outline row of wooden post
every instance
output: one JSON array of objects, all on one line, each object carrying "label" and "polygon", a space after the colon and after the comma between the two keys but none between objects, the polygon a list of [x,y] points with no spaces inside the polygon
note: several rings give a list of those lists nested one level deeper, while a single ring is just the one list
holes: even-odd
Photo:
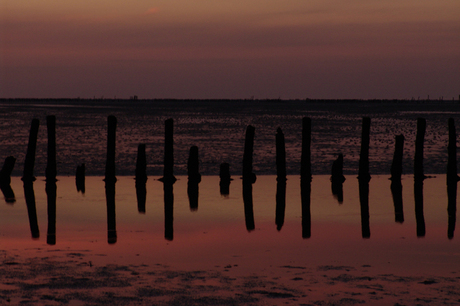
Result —
[{"label": "row of wooden post", "polygon": [[[109,243],[116,243],[115,192],[116,175],[115,170],[115,152],[117,119],[113,116],[108,116],[107,155],[105,173]],[[301,185],[302,199],[302,212],[303,238],[309,238],[311,233],[310,201],[311,183],[311,118],[303,118],[302,123]],[[46,171],[46,192],[48,196],[48,227],[47,240],[49,244],[55,244],[56,204],[56,153],[55,116],[47,116],[48,144],[48,155]],[[369,170],[369,156],[370,118],[364,116],[362,124],[362,139],[358,174],[363,238],[370,238],[369,221],[369,206],[368,199],[370,175]],[[173,185],[176,179],[173,173],[174,163],[173,138],[173,119],[167,119],[165,125],[164,172],[160,180],[164,183],[165,199],[165,225],[165,238],[172,239]],[[249,124],[246,130],[242,170],[243,195],[246,226],[249,232],[255,228],[253,211],[252,184],[257,180],[252,168],[255,128]],[[414,195],[416,207],[417,236],[425,236],[423,212],[423,181],[425,177],[423,171],[423,147],[426,125],[425,119],[419,117],[417,124],[416,146],[414,160]],[[447,181],[449,200],[448,206],[449,220],[449,237],[453,237],[456,215],[457,170],[456,159],[456,134],[454,121],[451,117],[448,122],[449,130]],[[286,180],[286,159],[284,135],[280,127],[276,133],[276,162],[277,182],[276,205],[276,224],[279,231],[284,223]],[[391,188],[394,200],[396,221],[403,222],[402,203],[402,187],[401,183],[404,136],[398,134],[395,138],[395,150],[391,170]],[[191,146],[188,164],[188,193],[191,211],[198,209],[198,185],[202,179],[199,170],[198,146]],[[33,193],[32,183],[35,179],[33,171],[39,123],[37,119],[32,121],[23,175],[25,195]],[[145,144],[139,144],[135,176],[139,212],[145,213],[146,185],[147,178],[146,167]],[[340,193],[344,179],[343,172],[343,155],[339,154],[332,166],[331,175],[332,191]],[[16,160],[12,157],[8,157],[0,173],[0,185],[5,194],[4,188],[10,184],[10,176]],[[231,179],[228,163],[222,163],[220,169],[220,185],[222,194],[228,194]],[[85,167],[83,163],[77,167],[77,189],[84,191],[84,177]],[[28,201],[34,205],[28,205],[29,217],[36,220],[35,199]],[[37,222],[30,222],[33,236],[39,236]],[[339,201],[343,200],[343,195],[338,197]]]}]

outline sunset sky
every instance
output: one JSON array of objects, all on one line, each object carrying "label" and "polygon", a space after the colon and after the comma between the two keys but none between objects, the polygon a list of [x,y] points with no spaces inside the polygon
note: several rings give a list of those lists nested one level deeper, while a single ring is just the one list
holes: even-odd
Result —
[{"label": "sunset sky", "polygon": [[329,0],[255,0],[248,1],[190,0],[135,0],[131,1],[111,0],[85,0],[73,1],[51,0],[0,0],[0,98],[28,97],[107,98],[128,98],[134,94],[142,98],[278,98],[286,99],[327,98],[394,99],[429,98],[460,99],[460,0],[384,0],[380,1],[358,0],[347,1]]}]

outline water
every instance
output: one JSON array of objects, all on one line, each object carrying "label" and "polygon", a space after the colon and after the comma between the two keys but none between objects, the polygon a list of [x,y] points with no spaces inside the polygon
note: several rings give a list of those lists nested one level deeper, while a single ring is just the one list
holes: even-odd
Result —
[{"label": "water", "polygon": [[282,128],[286,139],[287,173],[292,175],[299,174],[300,166],[302,117],[309,116],[312,120],[312,174],[329,174],[332,163],[340,152],[344,154],[344,174],[357,174],[361,137],[361,121],[363,116],[371,117],[370,154],[370,174],[388,174],[393,156],[395,134],[405,134],[403,170],[405,174],[413,173],[413,159],[417,117],[424,117],[427,121],[425,144],[425,173],[445,173],[447,161],[448,118],[453,117],[458,124],[460,117],[460,104],[456,101],[284,101],[221,100],[215,101],[173,100],[169,101],[144,100],[0,100],[0,151],[4,157],[11,155],[18,158],[12,175],[21,177],[26,152],[31,119],[37,117],[40,121],[35,170],[37,176],[44,176],[46,164],[46,115],[56,115],[56,124],[58,175],[74,175],[77,164],[86,163],[86,175],[104,175],[107,137],[107,115],[114,115],[118,118],[116,153],[117,175],[134,175],[138,143],[146,143],[148,175],[161,175],[163,170],[164,120],[174,118],[175,175],[185,175],[189,149],[193,145],[199,146],[200,172],[205,175],[218,175],[221,162],[230,162],[231,175],[240,176],[241,172],[245,129],[250,124],[256,128],[254,150],[254,173],[259,174],[275,174],[275,134],[278,127]]}]

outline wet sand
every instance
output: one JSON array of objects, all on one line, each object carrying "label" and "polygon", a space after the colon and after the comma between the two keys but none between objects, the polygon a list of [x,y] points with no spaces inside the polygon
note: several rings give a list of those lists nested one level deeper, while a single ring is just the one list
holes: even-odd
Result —
[{"label": "wet sand", "polygon": [[229,197],[221,197],[218,188],[218,178],[204,176],[201,184],[198,210],[190,210],[186,189],[187,179],[181,176],[174,186],[174,237],[173,241],[165,240],[163,184],[150,177],[147,183],[146,213],[138,213],[134,180],[130,177],[119,177],[116,186],[116,216],[118,241],[114,244],[107,243],[107,221],[104,183],[101,177],[88,177],[86,194],[77,193],[73,177],[60,177],[57,183],[56,216],[56,245],[46,245],[47,220],[45,184],[40,178],[34,184],[40,238],[32,240],[21,180],[13,178],[12,187],[16,195],[16,204],[0,204],[0,304],[66,305],[346,305],[361,304],[384,305],[455,305],[460,303],[460,248],[457,237],[447,239],[447,199],[444,175],[424,181],[424,220],[426,224],[426,237],[417,237],[412,176],[403,176],[404,223],[396,223],[388,176],[374,176],[369,185],[370,239],[362,239],[357,177],[348,176],[344,184],[344,200],[341,205],[332,194],[328,176],[313,176],[311,196],[311,238],[302,239],[302,218],[298,177],[288,176],[284,226],[278,231],[275,221],[276,177],[260,175],[253,187],[255,231],[246,230],[240,179],[232,182]]}]

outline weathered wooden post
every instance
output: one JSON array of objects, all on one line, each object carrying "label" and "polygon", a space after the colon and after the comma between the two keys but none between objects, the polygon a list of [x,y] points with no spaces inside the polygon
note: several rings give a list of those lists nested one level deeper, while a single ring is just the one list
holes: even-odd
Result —
[{"label": "weathered wooden post", "polygon": [[77,165],[76,174],[76,184],[77,192],[79,192],[81,191],[83,195],[85,192],[85,163],[84,163],[80,165]]},{"label": "weathered wooden post", "polygon": [[107,146],[107,155],[105,173],[105,182],[116,182],[116,176],[115,171],[116,167],[115,162],[116,135],[117,120],[115,116],[111,115],[108,118],[108,123]]},{"label": "weathered wooden post", "polygon": [[424,144],[424,140],[426,128],[426,120],[423,118],[418,118],[417,121],[417,129],[415,149],[414,164],[414,179],[417,180],[423,180],[425,179],[423,167]]},{"label": "weathered wooden post", "polygon": [[255,130],[254,126],[248,125],[246,131],[244,151],[243,160],[243,174],[242,176],[244,184],[246,182],[251,184],[255,183],[256,179],[256,175],[252,172],[253,168],[252,169],[253,157],[253,150]]},{"label": "weathered wooden post", "polygon": [[362,136],[360,156],[359,163],[359,172],[358,179],[363,180],[368,182],[370,181],[369,164],[369,153],[370,133],[370,129],[371,119],[368,117],[363,117],[362,126]]},{"label": "weathered wooden post", "polygon": [[199,172],[199,165],[198,146],[191,146],[189,153],[189,157],[187,165],[188,177],[187,192],[189,200],[190,210],[193,211],[198,211],[199,184],[201,181],[201,176]]},{"label": "weathered wooden post", "polygon": [[301,164],[301,179],[306,180],[311,180],[312,176],[311,169],[311,119],[308,117],[304,117],[302,120],[302,141]]},{"label": "weathered wooden post", "polygon": [[147,165],[146,161],[145,144],[139,144],[138,149],[135,174],[135,180],[136,194],[138,206],[138,212],[142,214],[146,213],[146,180],[147,182],[146,165]]},{"label": "weathered wooden post", "polygon": [[34,118],[31,123],[28,146],[24,164],[24,168],[22,180],[25,181],[34,181],[35,179],[33,172],[34,168],[35,158],[36,147],[39,125],[39,120]]},{"label": "weathered wooden post", "polygon": [[229,187],[232,179],[231,178],[229,167],[229,163],[221,163],[220,168],[219,177],[220,175],[220,184],[219,182],[220,188],[220,192],[222,196],[228,196],[229,194]]},{"label": "weathered wooden post", "polygon": [[457,157],[456,134],[455,123],[453,118],[449,118],[448,123],[449,134],[448,151],[447,178],[448,205],[448,238],[451,239],[454,237],[454,233],[456,221],[456,215],[457,205],[456,201],[457,197],[457,182],[459,178],[457,174]]},{"label": "weathered wooden post", "polygon": [[245,144],[244,148],[243,163],[243,197],[246,227],[249,232],[255,229],[254,217],[253,210],[253,197],[252,193],[253,189],[252,185],[256,180],[256,175],[252,172],[253,152],[253,146],[255,130],[253,126],[249,125],[246,130]]},{"label": "weathered wooden post", "polygon": [[115,185],[117,180],[115,171],[116,167],[115,162],[116,134],[117,120],[115,116],[110,115],[108,118],[107,148],[107,156],[105,172],[105,185],[106,197],[107,217],[108,239],[108,244],[113,244],[117,242],[116,221],[115,198]]},{"label": "weathered wooden post", "polygon": [[284,223],[286,202],[285,200],[286,190],[286,161],[285,144],[285,140],[284,135],[280,127],[279,129],[278,127],[276,135],[276,160],[277,174],[276,209],[276,213],[275,222],[277,226],[277,230],[280,231]]},{"label": "weathered wooden post", "polygon": [[369,169],[369,154],[370,132],[370,125],[371,121],[369,117],[363,117],[362,126],[362,138],[360,155],[359,166],[359,173],[358,177],[359,183],[359,191],[360,205],[361,215],[362,237],[365,238],[370,238],[369,213],[369,184],[370,178]]},{"label": "weathered wooden post", "polygon": [[46,172],[46,181],[56,181],[57,170],[56,161],[56,135],[55,131],[56,123],[56,118],[53,114],[46,117],[47,122],[48,142],[48,154]]},{"label": "weathered wooden post", "polygon": [[2,168],[0,172],[0,188],[4,196],[6,203],[11,204],[16,203],[14,191],[12,189],[10,184],[11,182],[11,174],[13,170],[15,163],[16,159],[12,156],[10,156],[6,158]]},{"label": "weathered wooden post", "polygon": [[171,118],[166,120],[165,121],[165,134],[164,157],[164,174],[160,181],[174,184],[176,179],[173,173],[174,163],[174,159],[173,136],[173,119]]}]

